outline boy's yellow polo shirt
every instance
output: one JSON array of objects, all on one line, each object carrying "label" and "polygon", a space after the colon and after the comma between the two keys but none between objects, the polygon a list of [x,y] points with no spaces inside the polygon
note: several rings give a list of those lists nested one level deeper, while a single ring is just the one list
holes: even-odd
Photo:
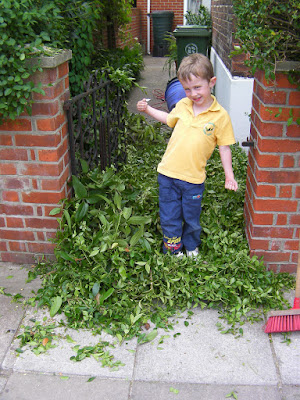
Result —
[{"label": "boy's yellow polo shirt", "polygon": [[221,146],[234,144],[235,140],[232,126],[230,118],[226,110],[219,104],[214,96],[212,96],[214,100],[210,108],[195,117],[193,110],[193,102],[187,98],[180,100],[169,114],[167,120],[167,125],[174,129],[166,150],[162,159],[158,166],[157,171],[162,174],[169,177],[182,180],[191,183],[200,184],[205,181],[206,174],[205,170],[206,164],[217,144]]}]

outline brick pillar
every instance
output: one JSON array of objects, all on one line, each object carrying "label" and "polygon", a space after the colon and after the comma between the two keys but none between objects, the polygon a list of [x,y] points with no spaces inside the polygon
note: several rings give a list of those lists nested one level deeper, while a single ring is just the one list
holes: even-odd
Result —
[{"label": "brick pillar", "polygon": [[70,175],[69,160],[69,152],[66,117],[63,110],[63,102],[69,98],[68,61],[71,57],[71,51],[65,51],[54,57],[45,57],[41,59],[43,71],[35,74],[32,78],[36,83],[41,82],[46,95],[33,94],[34,103],[31,117],[25,113],[14,121],[8,121],[0,126],[0,172],[1,176],[0,189],[0,260],[4,262],[31,263],[35,261],[38,255],[53,256],[54,244],[49,242],[50,238],[54,237],[58,224],[55,216],[49,216],[50,210],[57,206],[60,200],[68,196],[69,192],[67,181]]},{"label": "brick pillar", "polygon": [[[276,75],[276,86],[271,82],[267,82],[262,71],[258,71],[255,76],[252,109],[251,140],[254,141],[254,147],[249,152],[249,157],[245,206],[246,232],[251,255],[263,256],[266,267],[277,272],[282,271],[295,272],[297,265],[300,223],[300,128],[295,121],[300,115],[300,94],[297,90],[297,86],[290,83],[285,73],[278,71]],[[294,118],[294,123],[287,122],[292,111]]]}]

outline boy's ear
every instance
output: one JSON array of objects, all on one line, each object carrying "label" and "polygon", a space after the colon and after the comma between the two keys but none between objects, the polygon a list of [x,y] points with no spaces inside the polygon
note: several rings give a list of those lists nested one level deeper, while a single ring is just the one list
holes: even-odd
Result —
[{"label": "boy's ear", "polygon": [[209,84],[210,88],[213,88],[215,86],[217,78],[215,76],[211,78]]}]

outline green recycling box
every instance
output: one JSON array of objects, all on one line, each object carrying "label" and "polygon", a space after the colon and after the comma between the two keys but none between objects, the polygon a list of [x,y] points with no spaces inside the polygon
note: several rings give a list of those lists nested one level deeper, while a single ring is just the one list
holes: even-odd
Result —
[{"label": "green recycling box", "polygon": [[207,26],[193,25],[182,25],[177,27],[173,32],[176,39],[177,49],[177,65],[179,66],[181,62],[184,57],[193,53],[201,53],[207,56],[208,47],[211,35],[211,30]]}]

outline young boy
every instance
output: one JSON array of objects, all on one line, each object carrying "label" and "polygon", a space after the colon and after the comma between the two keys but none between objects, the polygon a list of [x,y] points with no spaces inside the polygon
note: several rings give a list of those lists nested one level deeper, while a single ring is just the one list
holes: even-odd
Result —
[{"label": "young boy", "polygon": [[206,164],[217,144],[218,145],[225,174],[225,188],[236,191],[239,187],[233,175],[230,145],[235,143],[231,121],[229,115],[218,103],[215,97],[210,94],[216,82],[211,62],[207,57],[201,54],[196,53],[182,59],[177,75],[185,91],[186,97],[180,100],[170,113],[158,110],[148,105],[145,98],[137,103],[137,110],[143,112],[174,129],[163,157],[157,168],[158,173],[160,218],[163,233],[164,253],[168,251],[181,257],[184,246],[187,256],[192,257],[197,256],[199,251],[201,227],[200,223],[201,205],[206,174],[205,170]]}]

